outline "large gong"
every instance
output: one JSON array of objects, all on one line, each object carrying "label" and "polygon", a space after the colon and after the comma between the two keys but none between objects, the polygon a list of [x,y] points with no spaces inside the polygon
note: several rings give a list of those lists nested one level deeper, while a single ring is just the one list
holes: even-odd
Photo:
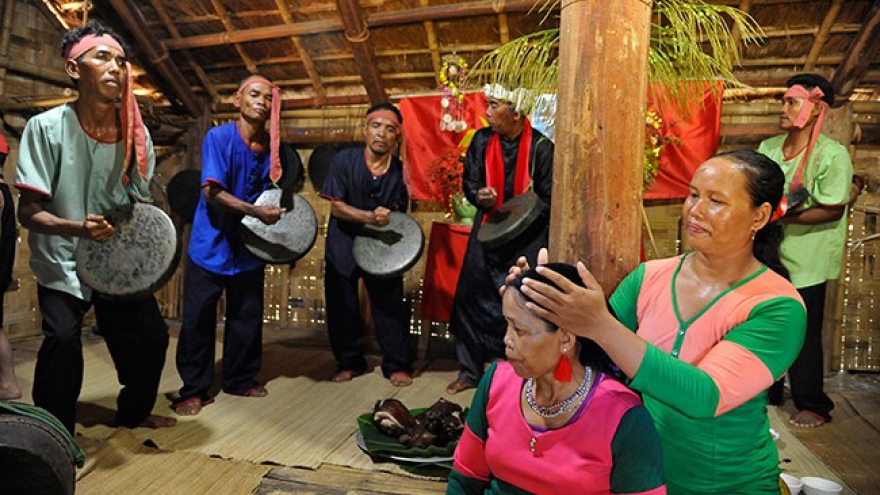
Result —
[{"label": "large gong", "polygon": [[76,470],[74,458],[67,446],[67,442],[62,435],[46,422],[29,417],[11,414],[0,414],[0,493],[7,495],[72,495],[74,491]]},{"label": "large gong", "polygon": [[129,298],[144,297],[151,294],[167,282],[173,274],[179,257],[179,243],[174,225],[169,217],[160,209],[149,204],[138,203],[116,207],[103,215],[117,231],[107,240],[102,242],[85,239],[79,241],[75,256],[77,273],[82,282],[94,290],[108,297]]},{"label": "large gong", "polygon": [[543,207],[543,202],[537,194],[531,191],[527,191],[507,201],[490,215],[485,223],[481,225],[476,238],[485,248],[492,249],[504,245],[513,240],[528,229],[541,215]]},{"label": "large gong", "polygon": [[356,264],[367,273],[376,276],[386,278],[400,275],[414,266],[422,253],[424,245],[424,235],[420,226],[412,217],[400,212],[391,212],[389,225],[383,226],[365,225],[355,239],[353,247],[353,254]]},{"label": "large gong", "polygon": [[289,264],[305,256],[314,244],[317,236],[317,218],[313,209],[307,200],[289,190],[270,189],[263,192],[254,203],[255,206],[273,205],[288,208],[279,221],[271,225],[266,225],[253,216],[246,216],[242,219],[239,233],[247,249],[259,259],[272,264]]}]

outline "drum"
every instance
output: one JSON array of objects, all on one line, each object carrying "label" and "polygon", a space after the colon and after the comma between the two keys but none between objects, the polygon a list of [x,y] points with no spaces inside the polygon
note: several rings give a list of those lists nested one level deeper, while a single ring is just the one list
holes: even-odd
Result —
[{"label": "drum", "polygon": [[389,224],[381,227],[372,225],[365,225],[355,239],[353,247],[353,254],[355,262],[362,270],[371,275],[386,278],[400,275],[415,265],[422,253],[424,245],[424,235],[419,225],[412,217],[400,212],[391,212]]},{"label": "drum", "polygon": [[317,217],[312,207],[305,199],[289,190],[270,189],[263,192],[254,204],[258,206],[270,205],[283,206],[288,209],[275,224],[267,225],[254,217],[246,216],[242,219],[239,231],[242,240],[249,251],[262,261],[272,264],[289,264],[305,256],[314,244],[317,236]]},{"label": "drum", "polygon": [[79,241],[75,254],[77,274],[83,283],[104,296],[120,298],[139,298],[152,294],[167,282],[175,271],[180,255],[180,245],[172,219],[160,209],[149,204],[138,203],[116,207],[103,215],[117,231],[105,242],[83,239]]},{"label": "drum", "polygon": [[169,205],[171,210],[182,219],[184,223],[192,223],[196,209],[202,193],[201,184],[201,171],[197,169],[187,169],[181,171],[174,175],[167,185],[166,190]]},{"label": "drum", "polygon": [[3,413],[0,417],[0,493],[11,495],[72,495],[74,491],[76,471],[75,461],[63,436],[50,425],[40,420],[29,417]]},{"label": "drum", "polygon": [[527,230],[541,215],[543,208],[543,202],[537,194],[531,191],[527,191],[506,202],[491,214],[487,220],[479,228],[477,239],[486,249],[493,249],[508,243]]},{"label": "drum", "polygon": [[308,177],[314,189],[320,193],[330,169],[330,165],[337,152],[336,148],[327,144],[322,144],[314,149],[309,159],[308,168]]}]

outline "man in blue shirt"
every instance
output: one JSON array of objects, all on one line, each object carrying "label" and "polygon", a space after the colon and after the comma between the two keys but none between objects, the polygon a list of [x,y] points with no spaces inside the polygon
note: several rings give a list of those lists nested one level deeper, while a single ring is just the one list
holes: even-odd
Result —
[{"label": "man in blue shirt", "polygon": [[367,370],[362,348],[363,326],[359,317],[358,282],[362,277],[369,296],[377,339],[383,354],[382,371],[394,386],[412,385],[413,355],[410,345],[406,310],[404,305],[402,276],[381,278],[369,275],[355,265],[352,250],[354,240],[363,225],[388,225],[391,210],[406,211],[408,194],[403,181],[403,165],[393,154],[402,130],[402,117],[397,108],[389,103],[381,103],[368,110],[363,131],[366,145],[341,151],[332,160],[330,170],[320,193],[332,203],[326,243],[325,278],[325,297],[327,308],[327,324],[331,347],[337,362],[337,371],[330,379],[335,382],[349,381]]},{"label": "man in blue shirt", "polygon": [[[202,149],[202,194],[194,217],[185,276],[183,318],[177,350],[176,362],[183,384],[171,407],[180,415],[189,416],[198,414],[204,406],[214,401],[208,392],[213,380],[215,349],[217,304],[224,290],[226,294],[226,321],[223,341],[222,390],[230,394],[251,397],[265,397],[269,392],[254,379],[261,366],[264,263],[253,256],[245,247],[238,234],[240,221],[246,215],[256,217],[266,225],[278,222],[285,209],[275,206],[253,206],[258,196],[280,178],[280,164],[277,159],[277,138],[279,98],[276,86],[263,76],[253,75],[243,80],[232,101],[241,112],[237,121],[211,129],[204,138]],[[266,131],[266,122],[271,118],[270,131]]]}]

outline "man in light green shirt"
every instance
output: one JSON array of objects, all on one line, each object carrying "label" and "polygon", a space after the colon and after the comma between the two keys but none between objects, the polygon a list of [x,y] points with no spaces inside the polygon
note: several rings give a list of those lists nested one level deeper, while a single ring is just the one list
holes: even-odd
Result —
[{"label": "man in light green shirt", "polygon": [[[843,145],[819,133],[827,110],[834,102],[833,88],[825,78],[814,74],[802,74],[792,77],[787,84],[789,89],[785,94],[780,115],[780,127],[787,133],[767,139],[760,144],[759,151],[778,162],[786,176],[786,192],[793,198],[802,187],[808,195],[801,205],[794,205],[784,218],[785,232],[781,248],[781,259],[790,273],[791,281],[801,294],[807,309],[807,333],[801,352],[788,372],[793,400],[798,411],[790,420],[793,425],[804,427],[820,426],[831,419],[830,412],[835,404],[823,391],[823,363],[822,330],[827,280],[839,278],[846,235],[846,212],[854,169],[847,150]],[[771,388],[770,403],[782,404],[782,380]]]}]

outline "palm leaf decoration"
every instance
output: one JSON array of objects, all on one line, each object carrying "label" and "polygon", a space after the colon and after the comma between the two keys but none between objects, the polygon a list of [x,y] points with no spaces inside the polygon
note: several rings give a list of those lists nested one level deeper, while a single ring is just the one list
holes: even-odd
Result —
[{"label": "palm leaf decoration", "polygon": [[[762,29],[748,14],[732,6],[707,4],[701,0],[654,0],[652,6],[651,41],[648,58],[648,81],[659,83],[667,97],[676,101],[680,108],[688,108],[688,102],[697,100],[702,95],[703,87],[688,81],[722,79],[730,86],[742,86],[733,74],[733,67],[740,62],[740,47],[732,33],[734,28],[738,30],[744,43],[757,43],[765,37]],[[497,83],[509,89],[525,88],[535,96],[557,92],[559,28],[554,28],[517,38],[487,54],[475,63],[470,73],[469,87],[477,87],[487,83]],[[536,9],[545,12],[545,19],[560,4],[560,0],[536,0]],[[532,106],[526,105],[521,110],[528,112]]]}]

